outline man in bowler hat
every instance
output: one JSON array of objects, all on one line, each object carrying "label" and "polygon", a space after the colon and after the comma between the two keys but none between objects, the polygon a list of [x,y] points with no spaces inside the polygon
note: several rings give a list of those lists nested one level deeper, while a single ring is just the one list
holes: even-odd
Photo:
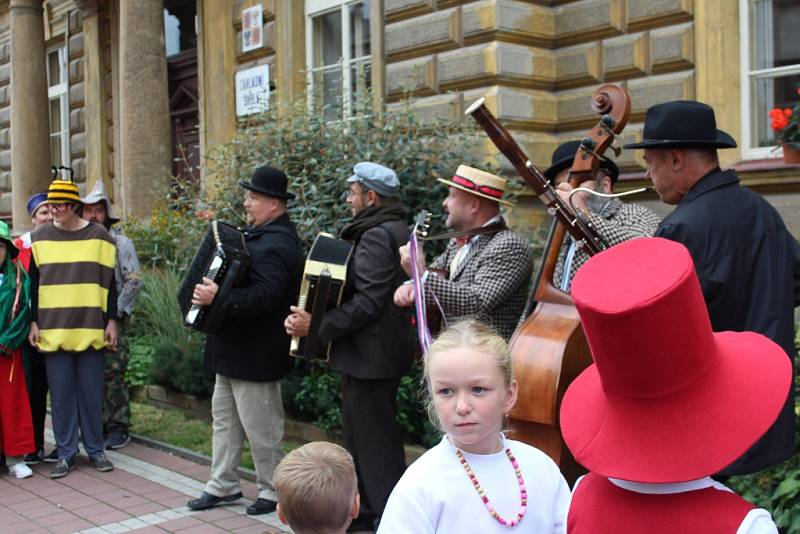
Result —
[{"label": "man in bowler hat", "polygon": [[[660,223],[655,235],[685,244],[692,256],[714,331],[755,331],[768,337],[780,345],[790,359],[794,360],[794,308],[800,304],[800,246],[786,228],[778,212],[759,195],[741,186],[734,170],[720,170],[717,150],[735,148],[737,144],[729,134],[717,129],[714,111],[709,105],[693,101],[674,101],[652,106],[646,114],[642,141],[624,147],[644,150],[648,178],[652,181],[662,201],[677,208]],[[792,389],[776,422],[764,436],[738,460],[720,472],[722,476],[755,472],[783,462],[795,452],[795,433],[794,394]]]},{"label": "man in bowler hat", "polygon": [[[635,238],[652,237],[661,219],[655,213],[641,205],[632,203],[624,203],[617,198],[602,197],[581,191],[572,196],[571,202],[591,223],[610,246]],[[580,147],[580,141],[574,140],[559,145],[553,153],[551,166],[542,173],[554,184],[563,201],[569,203],[569,194],[573,189],[569,182],[571,168]],[[576,244],[572,237],[567,236],[561,248],[553,276],[554,283],[564,291],[569,291],[574,274],[589,258],[588,253]],[[613,160],[607,157],[602,160],[594,178],[582,182],[579,187],[605,194],[611,194],[619,176],[619,169]]]},{"label": "man in bowler hat", "polygon": [[279,382],[288,372],[290,339],[283,328],[283,320],[297,299],[304,260],[300,240],[287,213],[287,200],[295,197],[287,191],[287,176],[279,169],[263,166],[256,169],[250,181],[240,181],[239,185],[247,191],[244,206],[250,226],[243,230],[246,247],[250,255],[251,266],[242,285],[225,294],[219,294],[217,284],[207,278],[195,286],[192,304],[208,306],[216,299],[222,299],[220,311],[224,317],[219,333],[207,336],[205,347],[205,367],[216,375],[212,403],[213,431],[211,476],[201,496],[188,502],[190,510],[202,510],[241,499],[242,495],[238,476],[235,471],[240,463],[244,439],[250,442],[257,477],[258,499],[245,510],[251,515],[270,513],[276,509],[276,495],[272,480],[274,470],[281,458],[284,418]]}]

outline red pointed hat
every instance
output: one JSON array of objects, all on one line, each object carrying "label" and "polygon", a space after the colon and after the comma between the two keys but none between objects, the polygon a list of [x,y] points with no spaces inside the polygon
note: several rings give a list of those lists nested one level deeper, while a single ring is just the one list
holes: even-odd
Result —
[{"label": "red pointed hat", "polygon": [[578,376],[566,391],[561,408],[561,426],[564,439],[576,459],[588,469],[603,476],[644,483],[667,483],[689,481],[716,473],[740,457],[773,423],[787,398],[791,380],[791,362],[781,347],[760,334],[749,332],[713,332],[690,254],[683,245],[660,238],[646,238],[627,241],[593,257],[576,273],[571,290],[595,363]]}]

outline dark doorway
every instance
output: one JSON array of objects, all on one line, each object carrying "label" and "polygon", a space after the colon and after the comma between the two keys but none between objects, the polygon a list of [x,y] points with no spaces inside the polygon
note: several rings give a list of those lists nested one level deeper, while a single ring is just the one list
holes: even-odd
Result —
[{"label": "dark doorway", "polygon": [[167,50],[169,105],[172,135],[173,154],[172,173],[182,182],[199,183],[200,151],[199,128],[198,97],[197,37],[195,32],[196,0],[168,0],[164,2],[165,30]]}]

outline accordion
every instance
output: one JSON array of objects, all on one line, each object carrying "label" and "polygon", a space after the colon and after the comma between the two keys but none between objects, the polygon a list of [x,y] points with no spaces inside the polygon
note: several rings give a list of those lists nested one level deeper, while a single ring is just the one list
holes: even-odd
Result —
[{"label": "accordion", "polygon": [[[245,245],[244,234],[232,226],[216,220],[211,223],[211,227],[201,243],[178,290],[177,298],[185,324],[194,329],[207,333],[217,333],[223,318],[220,311],[221,295],[226,295],[232,288],[241,284],[250,266],[250,257]],[[195,285],[201,283],[204,277],[212,280],[220,287],[217,294],[209,306],[193,305],[191,301]]]},{"label": "accordion", "polygon": [[324,311],[338,306],[341,302],[346,279],[346,268],[353,250],[353,243],[335,238],[329,234],[320,233],[315,239],[306,261],[298,302],[298,307],[305,309],[312,317],[307,337],[293,337],[291,341],[290,355],[310,360],[315,359],[328,360],[331,344],[321,345],[318,335],[319,327]]}]

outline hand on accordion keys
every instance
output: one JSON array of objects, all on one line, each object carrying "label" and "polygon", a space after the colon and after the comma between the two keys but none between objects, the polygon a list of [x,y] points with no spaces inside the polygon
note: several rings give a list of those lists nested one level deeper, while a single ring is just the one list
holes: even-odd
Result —
[{"label": "hand on accordion keys", "polygon": [[208,306],[212,303],[217,292],[218,292],[219,286],[209,278],[204,277],[201,284],[197,284],[194,289],[191,303],[194,305]]}]

